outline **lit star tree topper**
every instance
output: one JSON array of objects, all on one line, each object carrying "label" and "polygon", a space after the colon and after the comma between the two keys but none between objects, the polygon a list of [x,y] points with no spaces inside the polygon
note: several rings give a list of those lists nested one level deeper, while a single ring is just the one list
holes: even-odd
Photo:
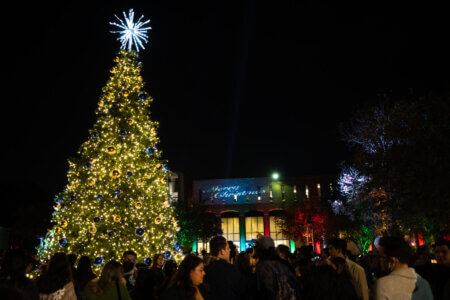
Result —
[{"label": "lit star tree topper", "polygon": [[119,33],[120,35],[117,39],[122,42],[121,49],[130,51],[135,47],[137,52],[139,52],[139,48],[145,49],[144,44],[148,42],[148,38],[147,31],[151,29],[151,27],[143,27],[151,21],[149,20],[143,21],[143,15],[138,19],[136,23],[134,21],[134,13],[133,9],[129,9],[128,17],[123,11],[124,20],[120,19],[117,15],[115,15],[116,19],[121,23],[111,22],[109,24],[120,28],[122,30],[115,31],[111,31],[111,33]]}]

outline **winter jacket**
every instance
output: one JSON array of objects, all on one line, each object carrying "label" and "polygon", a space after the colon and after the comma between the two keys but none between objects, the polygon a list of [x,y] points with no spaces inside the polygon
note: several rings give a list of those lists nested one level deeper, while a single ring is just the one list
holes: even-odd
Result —
[{"label": "winter jacket", "polygon": [[223,300],[239,299],[242,292],[242,287],[240,279],[240,274],[236,266],[233,265],[222,259],[217,259],[211,261],[205,268],[205,282],[210,286],[211,294],[212,299]]}]

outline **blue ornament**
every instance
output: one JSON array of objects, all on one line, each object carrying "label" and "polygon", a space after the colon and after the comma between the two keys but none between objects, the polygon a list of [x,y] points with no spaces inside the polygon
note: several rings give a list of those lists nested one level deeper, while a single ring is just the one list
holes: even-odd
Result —
[{"label": "blue ornament", "polygon": [[137,228],[135,231],[135,233],[136,235],[141,237],[142,236],[144,235],[144,229],[141,228]]},{"label": "blue ornament", "polygon": [[170,251],[166,251],[165,253],[164,251],[163,257],[167,260],[169,260],[172,256],[171,252]]},{"label": "blue ornament", "polygon": [[120,130],[119,132],[119,136],[123,138],[127,136],[127,131],[125,130]]},{"label": "blue ornament", "polygon": [[88,162],[90,163],[87,163],[87,168],[91,169],[93,167],[92,163]]},{"label": "blue ornament", "polygon": [[126,174],[127,177],[130,177],[134,174],[130,171],[128,171]]},{"label": "blue ornament", "polygon": [[59,246],[62,247],[62,248],[67,246],[68,242],[66,238],[63,238],[59,240]]},{"label": "blue ornament", "polygon": [[118,188],[117,190],[114,191],[116,192],[114,192],[116,196],[119,196],[121,192]]},{"label": "blue ornament", "polygon": [[103,197],[100,193],[98,196],[97,194],[97,199],[98,201],[102,201],[103,199]]},{"label": "blue ornament", "polygon": [[114,231],[112,230],[107,233],[110,238],[114,237]]},{"label": "blue ornament", "polygon": [[100,135],[100,133],[96,131],[93,133],[94,137],[99,137]]},{"label": "blue ornament", "polygon": [[93,221],[96,223],[100,222],[100,217],[94,217]]},{"label": "blue ornament", "polygon": [[166,172],[170,171],[169,170],[169,167],[168,169],[167,165],[164,164],[162,167],[162,169]]},{"label": "blue ornament", "polygon": [[144,264],[148,266],[150,266],[152,259],[150,257],[146,257],[143,261]]},{"label": "blue ornament", "polygon": [[99,267],[103,265],[104,263],[104,258],[101,256],[99,256],[95,258],[94,261],[94,266]]},{"label": "blue ornament", "polygon": [[149,155],[152,156],[154,153],[153,149],[149,147],[150,148],[147,148],[145,152]]},{"label": "blue ornament", "polygon": [[73,195],[71,196],[71,200],[72,202],[76,201],[77,197],[78,196]]},{"label": "blue ornament", "polygon": [[173,248],[175,251],[179,251],[180,250],[180,246],[178,242],[174,244]]},{"label": "blue ornament", "polygon": [[147,95],[143,92],[141,92],[140,94],[139,92],[138,99],[140,102],[144,102],[147,101]]},{"label": "blue ornament", "polygon": [[62,203],[62,199],[58,198],[56,200],[55,198],[55,203],[58,204]]}]

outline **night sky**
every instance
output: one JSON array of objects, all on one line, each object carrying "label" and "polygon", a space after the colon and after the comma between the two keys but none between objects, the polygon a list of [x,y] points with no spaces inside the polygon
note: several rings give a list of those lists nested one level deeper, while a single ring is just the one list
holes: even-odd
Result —
[{"label": "night sky", "polygon": [[388,90],[403,92],[411,88],[421,91],[434,90],[448,90],[450,79],[450,18],[445,15],[448,11],[438,7],[409,5],[400,7],[338,3],[331,5],[318,1],[206,1],[204,5],[191,1],[162,1],[130,2],[83,4],[79,1],[62,1],[54,7],[40,1],[27,6],[18,1],[17,6],[2,8],[2,75],[1,118],[2,132],[1,161],[2,201],[39,201],[48,202],[66,185],[67,158],[75,155],[95,121],[94,109],[120,46],[109,24],[114,15],[133,7],[137,16],[143,14],[151,20],[150,42],[140,56],[144,66],[143,76],[146,83],[146,90],[155,100],[151,108],[151,118],[160,122],[161,148],[170,168],[198,179],[267,176],[275,170],[286,176],[335,172],[340,161],[351,158],[346,145],[339,139],[339,124],[348,120],[360,108],[375,101],[378,93]]}]

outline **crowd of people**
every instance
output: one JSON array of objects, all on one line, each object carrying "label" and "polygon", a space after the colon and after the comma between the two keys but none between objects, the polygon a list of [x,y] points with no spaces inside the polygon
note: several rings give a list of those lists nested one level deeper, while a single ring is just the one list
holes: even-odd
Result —
[{"label": "crowd of people", "polygon": [[86,256],[78,257],[73,254],[55,253],[48,262],[40,266],[40,274],[34,281],[26,275],[36,267],[36,262],[19,249],[11,250],[1,257],[0,282],[0,299],[97,300],[141,300],[145,299],[166,300],[190,299],[194,300],[249,299],[284,299],[288,300],[299,299],[396,299],[450,299],[450,241],[443,239],[435,243],[433,261],[426,246],[419,247],[415,254],[407,242],[401,237],[382,237],[373,251],[367,255],[354,257],[347,250],[347,241],[337,238],[329,240],[321,256],[316,256],[311,246],[304,246],[291,253],[286,245],[275,245],[271,237],[260,235],[254,246],[238,253],[234,244],[221,236],[214,237],[209,243],[210,252],[187,253],[179,265],[173,260],[164,260],[162,253],[154,255],[150,265],[139,263],[136,253],[131,250],[124,252],[120,262],[112,260],[106,263],[98,277],[92,270],[90,258]]}]

